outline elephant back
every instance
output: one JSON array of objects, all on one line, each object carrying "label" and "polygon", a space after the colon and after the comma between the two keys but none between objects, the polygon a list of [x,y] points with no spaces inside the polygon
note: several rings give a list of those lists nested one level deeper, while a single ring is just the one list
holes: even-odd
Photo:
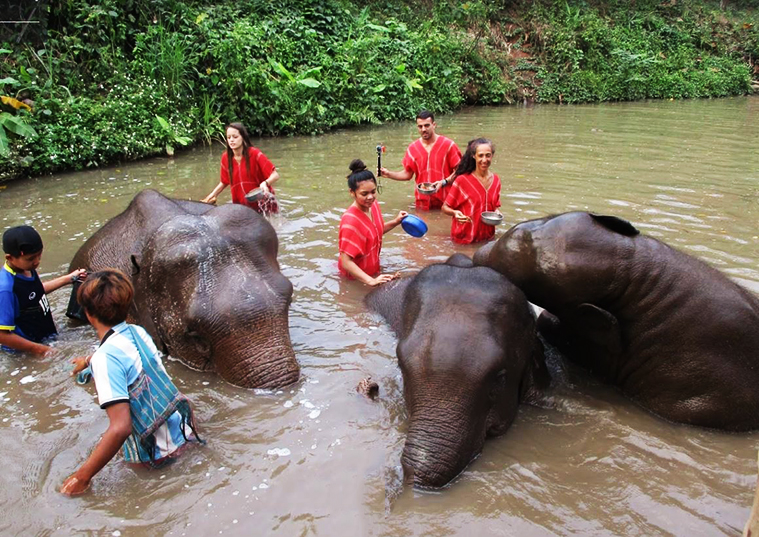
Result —
[{"label": "elephant back", "polygon": [[79,248],[70,265],[70,270],[85,268],[91,273],[106,268],[117,268],[130,275],[132,271],[131,255],[140,253],[146,239],[169,218],[184,211],[176,202],[151,189],[146,189],[137,194],[124,211],[107,222]]}]

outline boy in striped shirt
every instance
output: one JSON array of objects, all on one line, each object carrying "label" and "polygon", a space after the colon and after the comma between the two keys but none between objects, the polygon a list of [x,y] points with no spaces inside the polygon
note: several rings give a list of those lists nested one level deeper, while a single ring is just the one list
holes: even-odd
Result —
[{"label": "boy in striped shirt", "polygon": [[125,323],[134,292],[131,282],[122,272],[114,269],[107,269],[90,275],[77,294],[77,298],[101,341],[100,347],[91,357],[74,359],[74,374],[91,367],[100,406],[106,411],[110,424],[94,450],[82,466],[62,484],[61,492],[68,495],[80,494],[88,488],[92,479],[122,448],[126,462],[159,467],[175,458],[192,434],[197,439],[193,414],[189,402],[173,385],[161,361],[161,354],[146,331],[141,327]]}]

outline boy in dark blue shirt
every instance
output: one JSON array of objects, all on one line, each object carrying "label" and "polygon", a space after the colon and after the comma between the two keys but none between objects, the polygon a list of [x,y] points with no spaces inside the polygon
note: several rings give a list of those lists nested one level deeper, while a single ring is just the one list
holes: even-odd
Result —
[{"label": "boy in dark blue shirt", "polygon": [[43,247],[40,235],[31,226],[18,226],[7,229],[3,235],[3,249],[5,253],[5,263],[0,272],[0,345],[6,348],[41,354],[47,353],[52,348],[40,342],[57,333],[46,294],[87,275],[84,269],[78,269],[67,275],[42,283],[36,270],[40,263]]}]

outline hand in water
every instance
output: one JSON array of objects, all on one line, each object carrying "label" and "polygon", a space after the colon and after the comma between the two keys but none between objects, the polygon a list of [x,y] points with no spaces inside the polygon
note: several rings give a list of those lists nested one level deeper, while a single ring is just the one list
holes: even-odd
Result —
[{"label": "hand in water", "polygon": [[90,357],[77,357],[73,359],[72,358],[71,363],[75,365],[70,375],[73,376],[77,374],[85,369],[89,366],[89,361]]},{"label": "hand in water", "polygon": [[47,358],[56,358],[60,356],[62,352],[58,349],[53,347],[48,347],[42,354]]},{"label": "hand in water", "polygon": [[88,489],[90,485],[90,481],[83,481],[73,475],[64,481],[60,489],[61,493],[69,496],[73,496],[78,495],[84,493]]}]

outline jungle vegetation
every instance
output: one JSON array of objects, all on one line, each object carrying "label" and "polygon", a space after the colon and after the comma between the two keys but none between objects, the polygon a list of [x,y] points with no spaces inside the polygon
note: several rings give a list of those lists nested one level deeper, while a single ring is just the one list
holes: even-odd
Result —
[{"label": "jungle vegetation", "polygon": [[443,114],[465,105],[502,105],[527,102],[568,104],[626,100],[722,97],[750,93],[759,73],[759,0],[706,1],[684,0],[511,0],[98,0],[46,0],[37,14],[42,23],[35,32],[0,33],[0,180],[103,165],[165,153],[196,143],[209,143],[229,121],[243,121],[255,134],[275,136],[324,132],[338,127],[412,118],[421,107]]}]

